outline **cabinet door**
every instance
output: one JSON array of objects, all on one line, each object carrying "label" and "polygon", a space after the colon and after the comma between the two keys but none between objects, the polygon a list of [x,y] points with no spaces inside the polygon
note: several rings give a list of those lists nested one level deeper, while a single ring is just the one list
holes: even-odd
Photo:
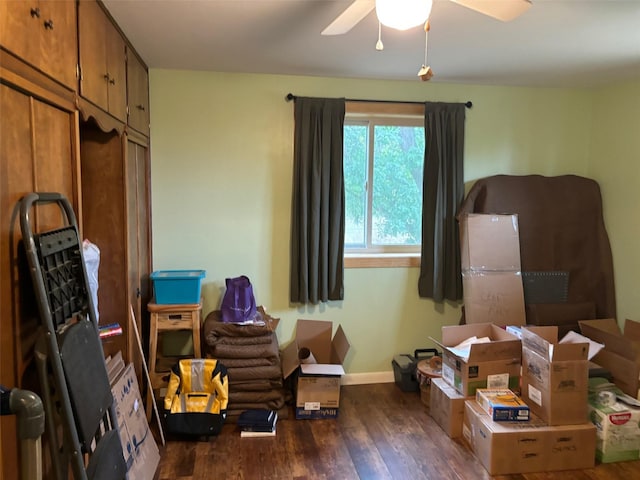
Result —
[{"label": "cabinet door", "polygon": [[41,0],[39,4],[41,13],[40,19],[42,28],[40,28],[40,68],[65,85],[77,90],[77,66],[78,62],[77,55],[76,7],[75,1],[50,1]]},{"label": "cabinet door", "polygon": [[125,123],[127,118],[126,111],[126,60],[125,41],[113,24],[105,17],[106,26],[107,58],[107,66],[109,78],[107,83],[108,89],[108,111],[114,116]]},{"label": "cabinet door", "polygon": [[76,27],[76,5],[74,1],[60,1],[14,0],[6,1],[2,0],[0,4],[0,44],[8,50],[28,63],[72,89],[76,89],[77,44]]},{"label": "cabinet door", "polygon": [[[150,213],[149,168],[148,149],[144,146],[130,140],[127,143],[127,194],[128,260],[130,302],[133,309],[138,330],[142,338],[148,339],[149,317],[146,307],[150,300],[150,271],[151,265],[150,248]],[[129,336],[130,346],[130,351],[137,353],[129,359],[138,367],[142,361],[133,331]]]},{"label": "cabinet door", "polygon": [[80,67],[81,71],[80,94],[85,98],[123,122],[126,122],[126,72],[125,41],[98,3],[94,1],[80,1],[78,9],[78,30],[80,53]]},{"label": "cabinet door", "polygon": [[149,136],[149,100],[148,73],[146,68],[133,51],[129,50],[127,57],[127,87],[128,109],[128,124],[133,128],[144,135]]},{"label": "cabinet door", "polygon": [[107,63],[106,24],[103,13],[99,5],[93,1],[81,1],[78,7],[78,29],[81,77],[80,84],[80,94],[105,111],[108,111],[108,87],[109,73]]},{"label": "cabinet door", "polygon": [[38,66],[40,53],[39,32],[41,23],[38,17],[38,1],[33,1],[21,0],[17,1],[4,1],[0,2],[0,44],[5,48],[34,66]]},{"label": "cabinet door", "polygon": [[[0,84],[0,174],[0,279],[0,383],[8,386],[23,387],[27,381],[30,386],[34,380],[27,368],[30,362],[36,329],[39,323],[35,300],[31,293],[29,273],[20,249],[20,229],[18,213],[16,207],[21,197],[32,191],[52,191],[64,193],[74,205],[78,203],[74,185],[76,176],[75,143],[75,115],[69,111],[60,109],[7,86]],[[3,459],[18,459],[14,419],[3,416],[0,421],[0,448],[3,452]],[[37,232],[60,226],[62,219],[60,209],[52,205],[37,206],[32,218],[32,226]],[[15,462],[10,461],[2,464],[4,478],[17,478]]]}]

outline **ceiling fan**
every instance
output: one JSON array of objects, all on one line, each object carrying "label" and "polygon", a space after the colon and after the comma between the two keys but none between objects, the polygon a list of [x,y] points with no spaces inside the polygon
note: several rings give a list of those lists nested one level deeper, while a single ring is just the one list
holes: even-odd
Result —
[{"label": "ceiling fan", "polygon": [[[381,9],[385,7],[383,4],[389,4],[388,8],[396,9],[401,8],[401,2],[397,0],[391,3],[378,0],[356,0],[329,25],[322,31],[322,35],[339,35],[347,33],[373,10],[377,9],[378,16],[380,19]],[[502,21],[510,21],[526,11],[531,5],[531,0],[450,0],[466,7]],[[426,6],[427,18],[431,9],[432,0],[422,0]],[[425,19],[417,22],[416,25],[423,23]],[[409,3],[422,3],[414,1]]]}]

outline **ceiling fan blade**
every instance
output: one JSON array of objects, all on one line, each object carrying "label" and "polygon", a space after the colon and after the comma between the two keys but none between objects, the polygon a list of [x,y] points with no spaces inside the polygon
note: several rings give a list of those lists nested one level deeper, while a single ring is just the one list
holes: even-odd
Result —
[{"label": "ceiling fan blade", "polygon": [[496,19],[507,22],[514,19],[526,11],[531,5],[531,0],[451,0],[454,2],[461,5]]},{"label": "ceiling fan blade", "polygon": [[351,5],[328,26],[320,33],[323,35],[339,35],[347,33],[375,8],[375,0],[355,0]]}]

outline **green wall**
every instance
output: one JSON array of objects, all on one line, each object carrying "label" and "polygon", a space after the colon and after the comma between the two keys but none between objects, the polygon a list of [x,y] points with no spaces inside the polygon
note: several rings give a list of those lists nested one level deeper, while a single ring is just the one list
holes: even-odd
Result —
[{"label": "green wall", "polygon": [[640,320],[640,282],[638,278],[640,269],[640,80],[597,90],[593,94],[593,127],[590,133],[591,142],[589,174],[599,182],[603,198],[604,217],[613,253],[618,321],[622,326],[625,319]]},{"label": "green wall", "polygon": [[[152,210],[154,269],[206,269],[207,276],[203,283],[204,315],[217,308],[224,290],[224,278],[246,274],[253,282],[257,300],[271,315],[282,318],[277,334],[282,345],[291,340],[296,318],[321,319],[341,323],[353,346],[344,366],[352,378],[371,379],[379,372],[389,373],[393,355],[433,346],[428,337],[440,338],[440,326],[459,322],[460,310],[456,303],[437,304],[417,296],[418,268],[346,269],[344,301],[312,306],[290,306],[288,301],[289,237],[293,144],[293,104],[284,100],[289,91],[297,95],[398,100],[473,101],[466,123],[465,179],[469,187],[475,179],[498,173],[558,175],[568,173],[594,177],[604,182],[606,213],[611,215],[610,236],[638,234],[638,219],[625,224],[638,203],[638,128],[629,128],[638,110],[637,85],[599,90],[496,87],[396,81],[385,81],[164,70],[150,71],[151,104]],[[639,258],[630,239],[619,238],[614,244],[618,285],[634,278]],[[631,287],[618,290],[620,310],[639,317],[637,293]],[[601,156],[612,153],[605,140],[593,134],[602,130],[622,145],[616,146],[616,161],[596,168]],[[624,208],[625,214],[613,215],[612,208]],[[620,182],[630,182],[629,188],[619,191]],[[628,100],[636,94],[635,108]],[[632,177],[625,171],[636,166]],[[635,195],[635,202],[622,196]]]}]

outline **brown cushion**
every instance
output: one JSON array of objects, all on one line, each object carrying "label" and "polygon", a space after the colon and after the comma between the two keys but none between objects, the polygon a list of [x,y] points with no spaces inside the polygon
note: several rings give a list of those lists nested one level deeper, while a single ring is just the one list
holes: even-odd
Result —
[{"label": "brown cushion", "polygon": [[580,302],[578,303],[538,304],[529,304],[525,306],[526,321],[528,325],[548,326],[553,325],[558,326],[558,339],[561,339],[568,331],[573,330],[580,333],[578,321],[583,320],[596,318],[596,308],[594,302]]}]

